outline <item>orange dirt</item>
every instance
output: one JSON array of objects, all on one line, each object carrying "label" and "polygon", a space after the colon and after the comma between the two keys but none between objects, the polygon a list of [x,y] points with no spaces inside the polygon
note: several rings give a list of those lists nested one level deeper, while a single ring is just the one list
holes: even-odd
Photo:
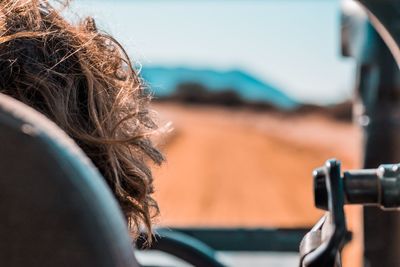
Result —
[{"label": "orange dirt", "polygon": [[[156,194],[161,210],[160,224],[171,226],[234,226],[257,227],[300,227],[313,225],[322,214],[313,206],[312,179],[311,173],[313,169],[323,164],[326,159],[335,157],[341,160],[344,169],[359,167],[360,158],[360,145],[361,135],[357,127],[350,124],[338,122],[316,114],[301,116],[286,116],[264,112],[257,112],[204,107],[191,107],[168,104],[157,104],[155,108],[165,121],[172,121],[174,129],[162,142],[168,162],[155,170],[156,184]],[[347,211],[349,228],[355,232],[355,246],[350,247],[353,260],[351,266],[356,266],[360,263],[354,258],[359,258],[360,247],[360,209],[352,207]]]}]

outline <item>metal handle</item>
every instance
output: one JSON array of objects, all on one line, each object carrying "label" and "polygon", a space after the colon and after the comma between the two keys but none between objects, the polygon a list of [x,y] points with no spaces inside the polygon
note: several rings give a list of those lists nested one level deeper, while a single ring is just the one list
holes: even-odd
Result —
[{"label": "metal handle", "polygon": [[[376,169],[369,169],[353,170],[344,172],[342,179],[343,183],[343,188],[345,200],[345,204],[358,204],[374,206],[378,206],[384,209],[398,209],[400,206],[400,164],[389,164],[383,165]],[[327,188],[324,175],[315,171],[314,176],[315,206],[324,210],[329,210],[327,196],[328,198]]]},{"label": "metal handle", "polygon": [[378,169],[360,170],[345,172],[343,176],[345,196],[346,196],[346,204],[358,204],[379,206],[384,209],[396,209],[400,207],[400,164],[389,164],[387,165],[381,165]]}]

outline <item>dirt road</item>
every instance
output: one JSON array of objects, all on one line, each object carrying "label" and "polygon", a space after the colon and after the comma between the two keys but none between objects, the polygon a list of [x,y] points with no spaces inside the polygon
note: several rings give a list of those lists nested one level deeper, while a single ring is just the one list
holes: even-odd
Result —
[{"label": "dirt road", "polygon": [[[315,223],[322,213],[314,208],[313,201],[311,172],[314,168],[323,164],[326,159],[335,157],[341,160],[344,168],[354,168],[359,166],[360,159],[360,133],[356,127],[350,124],[338,122],[318,115],[296,116],[291,117],[268,113],[261,113],[239,110],[228,110],[220,108],[189,107],[167,104],[154,106],[165,122],[172,121],[175,129],[164,141],[164,150],[167,157],[167,164],[155,170],[156,184],[156,197],[160,203],[161,213],[159,223],[163,225],[186,226],[215,226],[286,227],[309,226]],[[352,208],[348,213],[350,228],[359,232],[359,209]]]}]

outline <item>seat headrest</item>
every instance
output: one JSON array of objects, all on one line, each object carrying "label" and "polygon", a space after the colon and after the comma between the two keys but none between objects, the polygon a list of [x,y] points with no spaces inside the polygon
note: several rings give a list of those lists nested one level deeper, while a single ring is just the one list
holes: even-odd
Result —
[{"label": "seat headrest", "polygon": [[97,266],[125,266],[138,266],[133,254],[133,249],[126,223],[116,201],[101,175],[77,145],[66,134],[47,118],[31,108],[7,96],[0,94],[0,246],[0,266]]}]

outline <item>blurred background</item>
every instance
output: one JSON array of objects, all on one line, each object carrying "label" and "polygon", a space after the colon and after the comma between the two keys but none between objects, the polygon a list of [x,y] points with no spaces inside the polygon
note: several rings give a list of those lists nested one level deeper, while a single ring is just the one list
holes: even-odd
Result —
[{"label": "blurred background", "polygon": [[[156,137],[156,141],[166,155],[167,163],[154,170],[156,194],[161,210],[158,225],[172,227],[208,227],[295,228],[312,226],[322,214],[314,207],[311,174],[313,169],[323,164],[326,159],[335,157],[341,160],[344,169],[360,167],[361,132],[352,122],[351,101],[355,84],[355,62],[340,56],[340,1],[332,0],[317,1],[309,0],[231,0],[207,1],[193,0],[77,0],[73,2],[71,17],[93,16],[101,29],[114,36],[124,47],[154,95],[153,109],[159,114],[161,125],[172,125],[172,129]],[[361,252],[358,247],[361,211],[352,207],[348,212],[350,229],[355,233],[352,246],[346,249],[352,254],[352,266],[358,266]]]}]

